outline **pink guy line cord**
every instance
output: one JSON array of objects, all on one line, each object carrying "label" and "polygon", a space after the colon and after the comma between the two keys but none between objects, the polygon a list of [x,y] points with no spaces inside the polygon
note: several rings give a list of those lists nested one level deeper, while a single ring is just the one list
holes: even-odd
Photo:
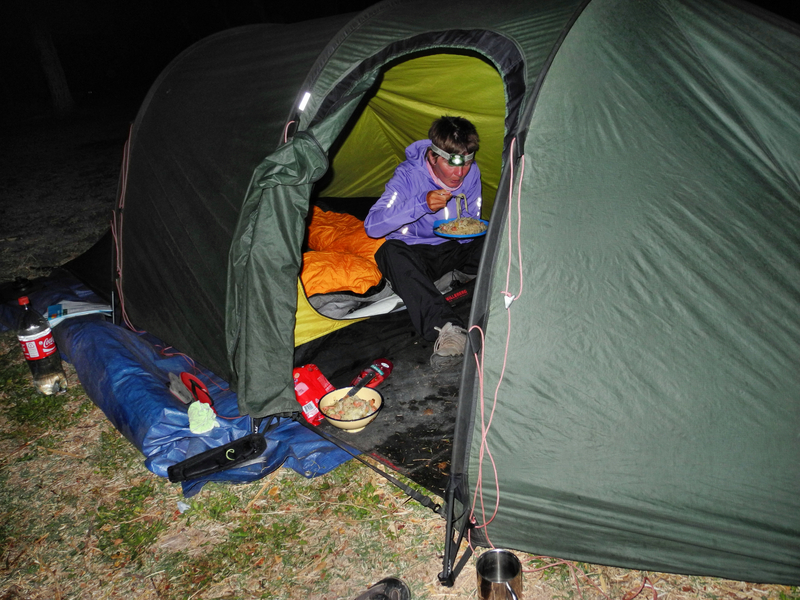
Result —
[{"label": "pink guy line cord", "polygon": [[118,212],[115,216],[112,212],[111,227],[111,231],[116,253],[116,274],[117,276],[115,284],[123,321],[128,328],[137,333],[144,333],[134,327],[127,316],[122,285],[123,273],[123,250],[121,242],[126,192],[127,188],[130,153],[130,149],[131,131],[124,146],[121,173],[120,192],[117,204]]},{"label": "pink guy line cord", "polygon": [[523,278],[521,236],[521,194],[522,182],[524,177],[525,155],[521,156],[520,170],[517,189],[516,204],[513,200],[514,166],[513,150],[517,139],[513,139],[511,143],[509,155],[510,155],[510,167],[511,183],[509,186],[509,206],[516,205],[517,211],[517,249],[519,281],[519,288],[516,295],[511,294],[508,290],[510,283],[512,265],[511,261],[512,251],[512,230],[511,219],[508,220],[508,261],[506,283],[506,291],[501,292],[506,298],[506,308],[509,308],[512,302],[521,296],[523,288]]},{"label": "pink guy line cord", "polygon": [[[542,560],[555,560],[555,562],[551,562],[540,567],[532,569],[523,569],[523,572],[530,573],[534,573],[542,571],[562,565],[566,566],[569,570],[575,586],[580,598],[584,598],[579,580],[579,576],[584,579],[604,598],[611,600],[609,596],[579,567],[570,561],[564,560],[557,560],[544,556],[536,556],[535,559]],[[653,591],[652,600],[658,600],[658,596],[657,589],[647,576],[644,575],[641,584],[637,590],[628,592],[623,596],[622,600],[635,600],[647,587]]]},{"label": "pink guy line cord", "polygon": [[[523,285],[521,235],[521,190],[524,171],[524,154],[522,159],[515,201],[513,184],[515,171],[513,153],[516,140],[511,142],[510,157],[510,171],[509,206],[517,206],[517,242],[519,281],[519,290],[515,296],[503,290],[507,312],[507,331],[501,373],[495,389],[492,405],[487,419],[484,397],[484,355],[485,343],[483,331],[476,327],[482,338],[481,357],[475,356],[479,382],[481,422],[481,443],[479,451],[478,473],[472,510],[470,517],[475,525],[476,502],[480,502],[480,510],[482,525],[476,525],[476,528],[483,528],[488,543],[493,547],[488,532],[488,526],[496,516],[499,507],[500,492],[497,468],[488,445],[488,435],[494,416],[500,390],[506,369],[512,328],[511,309],[512,302],[521,295]],[[483,465],[486,457],[491,463],[495,481],[496,501],[492,514],[487,520],[483,492]],[[506,290],[508,290],[511,277],[511,257],[513,245],[511,219],[508,219],[508,264],[506,282]]]},{"label": "pink guy line cord", "polygon": [[[478,470],[473,506],[471,510],[470,519],[476,529],[481,528],[485,529],[484,533],[491,548],[495,547],[489,538],[487,526],[493,519],[499,507],[499,483],[496,465],[489,449],[487,437],[496,404],[496,394],[488,422],[486,420],[484,397],[484,375],[483,371],[485,342],[484,333],[479,327],[473,326],[470,330],[474,329],[478,331],[481,337],[481,357],[475,356],[479,383],[481,422],[481,442],[479,451]],[[487,521],[483,495],[483,465],[485,456],[488,456],[492,466],[495,482],[495,487],[497,491],[495,504],[492,516]],[[476,525],[475,513],[476,509],[475,502],[480,501],[480,510],[483,525]],[[468,543],[472,548],[471,530],[468,530]]]},{"label": "pink guy line cord", "polygon": [[284,143],[288,142],[288,133],[290,126],[296,121],[292,120],[287,122],[284,128],[283,137],[283,139]]}]

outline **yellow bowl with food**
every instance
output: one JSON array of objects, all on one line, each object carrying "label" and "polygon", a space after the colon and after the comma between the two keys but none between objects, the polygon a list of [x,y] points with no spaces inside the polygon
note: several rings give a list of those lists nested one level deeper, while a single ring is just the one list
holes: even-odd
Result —
[{"label": "yellow bowl with food", "polygon": [[326,420],[334,426],[352,433],[358,432],[362,430],[373,421],[383,406],[383,395],[375,389],[364,387],[353,396],[345,397],[352,387],[343,387],[330,392],[320,399],[319,408]]}]

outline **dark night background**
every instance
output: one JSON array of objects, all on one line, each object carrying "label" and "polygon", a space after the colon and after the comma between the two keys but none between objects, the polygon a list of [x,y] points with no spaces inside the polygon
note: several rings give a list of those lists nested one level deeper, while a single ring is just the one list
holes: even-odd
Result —
[{"label": "dark night background", "polygon": [[[260,0],[61,0],[0,0],[0,292],[6,283],[48,276],[53,270],[84,254],[106,235],[117,196],[124,150],[130,127],[151,85],[172,60],[195,42],[226,28],[265,22],[286,23],[363,10],[377,0],[332,0],[317,4]],[[83,273],[105,289],[111,265],[88,263]],[[102,261],[110,253],[101,245],[93,256]]]},{"label": "dark night background", "polygon": [[[49,37],[62,68],[75,108],[90,108],[95,103],[118,102],[137,106],[160,71],[178,54],[193,43],[217,31],[241,25],[263,22],[286,23],[363,10],[378,0],[329,0],[325,2],[277,2],[273,0],[137,0],[133,2],[114,0],[5,0],[0,8],[0,108],[5,118],[17,119],[52,112],[52,103],[36,40]],[[757,0],[760,6],[797,22],[800,2],[792,1]]]},{"label": "dark night background", "polygon": [[162,69],[183,50],[204,37],[227,28],[256,23],[287,23],[363,10],[378,0],[335,0],[307,2],[277,2],[273,0],[137,0],[130,2],[115,0],[4,0],[0,6],[0,109],[7,120],[51,112],[52,103],[35,35],[49,36],[61,64],[70,93],[77,108],[88,107],[99,102],[117,102],[138,104]]}]

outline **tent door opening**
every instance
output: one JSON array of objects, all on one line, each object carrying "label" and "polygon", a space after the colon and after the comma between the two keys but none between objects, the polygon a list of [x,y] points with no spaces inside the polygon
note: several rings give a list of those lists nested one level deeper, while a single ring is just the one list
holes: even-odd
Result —
[{"label": "tent door opening", "polygon": [[[491,63],[475,53],[435,53],[411,57],[387,66],[330,149],[330,169],[313,189],[309,214],[312,230],[305,238],[304,263],[313,259],[315,236],[313,228],[320,215],[330,214],[334,220],[349,215],[361,222],[404,156],[405,148],[414,141],[426,138],[431,122],[443,115],[460,115],[475,123],[482,141],[477,159],[482,173],[483,218],[489,219],[500,177],[506,110],[504,87],[501,76]],[[379,388],[385,397],[384,427],[371,427],[343,440],[383,461],[387,465],[442,496],[449,471],[453,427],[459,392],[460,368],[438,373],[431,372],[428,362],[433,345],[416,335],[401,304],[399,308],[344,326],[319,337],[301,330],[295,354],[295,366],[315,363],[335,386],[348,385],[353,377],[377,358],[388,358],[396,365],[391,375]],[[466,323],[469,317],[472,282],[454,284],[458,294],[451,302]],[[298,314],[304,301],[315,303],[317,295],[300,293]],[[330,428],[324,432],[335,437],[347,435]],[[304,293],[310,289],[309,281],[303,276]]]}]

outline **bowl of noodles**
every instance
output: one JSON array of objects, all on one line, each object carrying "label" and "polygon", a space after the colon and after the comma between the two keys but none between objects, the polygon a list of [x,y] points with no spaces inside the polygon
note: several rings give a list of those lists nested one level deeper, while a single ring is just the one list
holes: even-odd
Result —
[{"label": "bowl of noodles", "polygon": [[458,217],[458,218],[446,220],[435,220],[433,226],[433,233],[441,237],[450,238],[470,238],[485,235],[488,227],[488,221],[481,219],[477,219],[470,217]]},{"label": "bowl of noodles", "polygon": [[383,406],[383,395],[375,389],[364,387],[353,396],[348,398],[346,396],[351,387],[348,386],[331,391],[320,399],[319,410],[330,424],[340,429],[353,433],[359,432],[375,419]]}]

